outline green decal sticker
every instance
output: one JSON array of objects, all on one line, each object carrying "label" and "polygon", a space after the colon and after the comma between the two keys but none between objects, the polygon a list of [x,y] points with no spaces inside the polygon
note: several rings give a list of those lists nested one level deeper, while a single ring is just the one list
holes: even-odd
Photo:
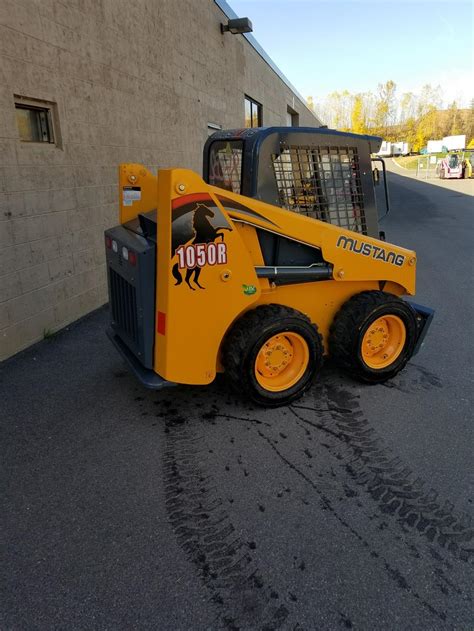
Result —
[{"label": "green decal sticker", "polygon": [[253,285],[250,285],[242,284],[243,292],[246,295],[252,295],[256,293],[257,292],[257,288]]}]

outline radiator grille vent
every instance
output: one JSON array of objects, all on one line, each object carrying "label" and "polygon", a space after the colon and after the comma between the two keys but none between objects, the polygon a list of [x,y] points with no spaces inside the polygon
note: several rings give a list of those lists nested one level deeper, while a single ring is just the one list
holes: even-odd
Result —
[{"label": "radiator grille vent", "polygon": [[121,276],[111,268],[109,268],[110,278],[110,295],[113,323],[122,329],[125,334],[134,342],[138,342],[138,327],[137,316],[136,289]]},{"label": "radiator grille vent", "polygon": [[281,153],[272,155],[273,165],[281,206],[298,213],[352,230],[366,234],[367,230],[360,176],[360,168],[357,147],[288,146]]}]

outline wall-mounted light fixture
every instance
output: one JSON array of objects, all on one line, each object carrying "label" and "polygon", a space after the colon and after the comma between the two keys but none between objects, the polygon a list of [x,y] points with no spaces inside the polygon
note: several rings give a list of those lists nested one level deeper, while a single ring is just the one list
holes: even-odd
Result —
[{"label": "wall-mounted light fixture", "polygon": [[228,20],[227,24],[221,23],[221,33],[227,32],[231,32],[233,34],[241,34],[251,32],[253,31],[252,23],[246,16],[242,18],[237,18]]}]

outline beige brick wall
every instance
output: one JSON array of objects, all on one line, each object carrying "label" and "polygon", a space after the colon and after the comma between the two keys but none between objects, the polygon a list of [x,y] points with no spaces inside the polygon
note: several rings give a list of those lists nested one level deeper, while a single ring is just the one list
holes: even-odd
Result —
[{"label": "beige brick wall", "polygon": [[[210,121],[227,128],[244,126],[244,93],[263,103],[263,125],[285,125],[288,105],[300,114],[300,125],[315,125],[319,122],[242,36],[221,35],[219,27],[225,16],[212,0],[0,0],[0,361],[103,304],[107,299],[102,230],[117,223],[117,165],[121,162],[140,162],[155,170],[160,167],[181,166],[201,171],[202,150]],[[60,146],[20,142],[15,116],[14,95],[56,102],[61,136]]]}]

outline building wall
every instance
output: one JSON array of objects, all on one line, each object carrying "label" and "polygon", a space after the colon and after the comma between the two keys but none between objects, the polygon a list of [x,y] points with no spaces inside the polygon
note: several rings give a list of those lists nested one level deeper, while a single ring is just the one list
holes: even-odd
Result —
[{"label": "building wall", "polygon": [[[213,0],[0,0],[0,361],[103,304],[107,299],[102,230],[117,223],[117,167],[120,162],[139,162],[154,170],[161,167],[180,166],[202,171],[202,147],[209,132],[208,122],[227,128],[244,126],[244,93],[263,104],[263,125],[286,125],[288,105],[299,114],[300,125],[318,126],[319,121],[241,35],[220,34],[220,24],[226,18]],[[56,103],[62,146],[20,142],[15,116],[14,95]]]}]

